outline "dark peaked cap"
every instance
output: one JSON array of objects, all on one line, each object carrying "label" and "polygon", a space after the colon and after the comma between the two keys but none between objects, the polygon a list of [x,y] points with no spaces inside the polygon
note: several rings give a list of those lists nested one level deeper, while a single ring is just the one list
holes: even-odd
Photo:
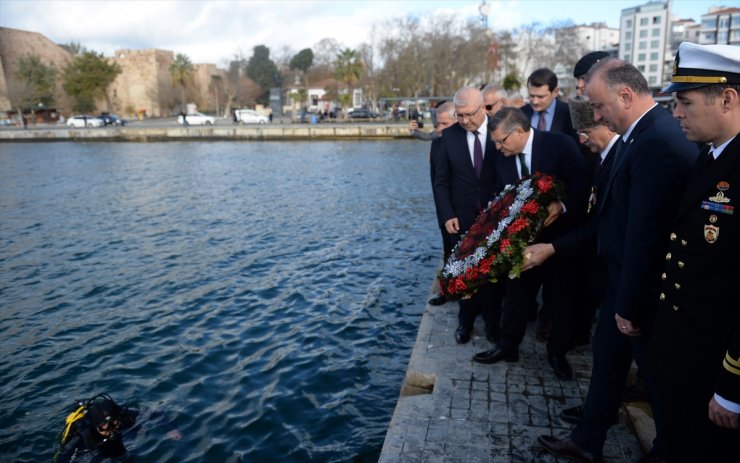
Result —
[{"label": "dark peaked cap", "polygon": [[606,52],[600,51],[594,51],[596,52],[591,52],[583,56],[576,64],[573,72],[573,76],[577,79],[585,75],[595,63],[610,55]]}]

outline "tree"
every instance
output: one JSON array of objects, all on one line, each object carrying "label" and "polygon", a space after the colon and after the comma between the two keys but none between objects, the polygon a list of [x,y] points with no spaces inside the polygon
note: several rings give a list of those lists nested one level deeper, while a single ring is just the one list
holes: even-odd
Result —
[{"label": "tree", "polygon": [[269,102],[269,88],[281,85],[281,78],[276,65],[269,57],[270,52],[268,47],[263,45],[259,45],[253,48],[253,55],[249,60],[246,67],[246,73],[248,77],[258,84],[263,91],[257,99],[259,103],[267,105]]},{"label": "tree", "polygon": [[87,51],[79,42],[71,42],[68,44],[60,44],[59,46],[70,54],[74,56],[80,55]]},{"label": "tree", "polygon": [[180,88],[180,93],[181,111],[186,112],[185,91],[186,85],[192,81],[195,68],[188,56],[181,53],[178,53],[171,64],[170,69],[172,76],[173,85]]},{"label": "tree", "polygon": [[289,65],[290,69],[297,69],[304,73],[304,76],[308,71],[308,70],[313,64],[314,55],[312,50],[309,48],[307,48],[302,50],[294,56],[291,60]]},{"label": "tree", "polygon": [[351,49],[347,48],[340,51],[337,57],[337,63],[336,72],[339,79],[349,85],[351,89],[358,83],[362,76],[364,68],[362,61],[358,52]]},{"label": "tree", "polygon": [[64,90],[75,99],[74,109],[81,112],[88,112],[95,109],[95,99],[105,97],[107,109],[110,110],[110,100],[107,94],[107,88],[121,72],[120,66],[114,62],[109,62],[103,55],[92,51],[86,51],[80,55],[76,56],[64,70],[63,83]]},{"label": "tree", "polygon": [[52,65],[47,65],[43,63],[38,55],[29,54],[20,58],[18,62],[18,66],[14,74],[15,81],[10,93],[11,101],[13,105],[21,110],[32,110],[36,105],[41,104],[48,107],[54,105],[54,86],[57,73],[56,68]]}]

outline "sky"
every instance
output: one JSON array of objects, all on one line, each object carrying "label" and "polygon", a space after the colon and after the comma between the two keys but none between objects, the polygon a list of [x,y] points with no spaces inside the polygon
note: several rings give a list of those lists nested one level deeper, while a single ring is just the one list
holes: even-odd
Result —
[{"label": "sky", "polygon": [[[115,50],[157,48],[185,54],[195,63],[213,63],[223,67],[236,55],[249,57],[254,46],[262,44],[270,47],[272,57],[288,48],[294,53],[312,47],[324,38],[332,37],[344,46],[354,48],[369,39],[371,27],[393,18],[402,18],[410,15],[422,18],[437,14],[454,15],[466,20],[478,18],[481,0],[396,0],[274,0],[268,1],[240,0],[0,0],[0,26],[38,32],[59,44],[78,43],[88,49],[112,56]],[[621,10],[646,3],[639,1],[607,0],[486,0],[490,7],[488,26],[495,31],[509,30],[534,22],[545,24],[569,20],[576,24],[604,22],[611,27],[618,27]],[[734,4],[735,0],[673,0],[671,8],[675,16],[697,20],[713,6]]]}]

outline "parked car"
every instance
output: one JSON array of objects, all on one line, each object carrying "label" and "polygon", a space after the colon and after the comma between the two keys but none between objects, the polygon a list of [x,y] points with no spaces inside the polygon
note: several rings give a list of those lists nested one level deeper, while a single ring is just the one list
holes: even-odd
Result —
[{"label": "parked car", "polygon": [[125,120],[119,118],[117,115],[108,113],[103,113],[98,117],[103,120],[105,125],[116,125],[125,126],[126,122]]},{"label": "parked car", "polygon": [[237,121],[242,124],[252,123],[256,123],[263,124],[269,122],[269,118],[266,116],[260,114],[253,110],[247,109],[240,109],[235,111]]},{"label": "parked car", "polygon": [[362,109],[357,109],[353,110],[348,113],[349,116],[354,119],[366,119],[377,118],[378,114],[373,112],[368,109],[360,108]]},{"label": "parked car", "polygon": [[194,113],[185,115],[185,120],[184,122],[182,114],[179,116],[177,122],[182,125],[186,121],[188,125],[211,125],[215,124],[215,117],[206,115],[199,112]]},{"label": "parked car", "polygon": [[87,115],[76,115],[70,117],[67,121],[67,125],[71,127],[79,128],[86,127],[101,127],[105,125],[104,121],[98,117]]}]

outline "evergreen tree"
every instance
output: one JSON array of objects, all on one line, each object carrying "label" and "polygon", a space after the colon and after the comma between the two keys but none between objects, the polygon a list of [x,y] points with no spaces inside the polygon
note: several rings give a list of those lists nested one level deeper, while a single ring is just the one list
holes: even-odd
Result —
[{"label": "evergreen tree", "polygon": [[54,85],[57,73],[56,68],[52,65],[47,65],[43,63],[38,55],[29,54],[19,59],[17,68],[14,73],[15,85],[11,90],[10,95],[12,103],[14,106],[23,110],[32,110],[39,103],[48,107],[54,105]]},{"label": "evergreen tree", "polygon": [[269,103],[269,89],[276,86],[280,86],[281,82],[281,78],[276,65],[269,57],[270,52],[268,47],[263,45],[259,45],[253,48],[253,55],[249,60],[246,67],[246,73],[248,77],[258,84],[263,91],[257,99],[257,102],[265,105]]},{"label": "evergreen tree", "polygon": [[110,102],[107,92],[109,86],[121,72],[120,66],[116,62],[111,62],[102,55],[93,51],[86,51],[77,56],[73,60],[64,70],[63,81],[64,90],[75,99],[74,110],[81,112],[89,112],[95,109],[95,99],[100,98],[105,98],[108,111],[110,108]]}]

